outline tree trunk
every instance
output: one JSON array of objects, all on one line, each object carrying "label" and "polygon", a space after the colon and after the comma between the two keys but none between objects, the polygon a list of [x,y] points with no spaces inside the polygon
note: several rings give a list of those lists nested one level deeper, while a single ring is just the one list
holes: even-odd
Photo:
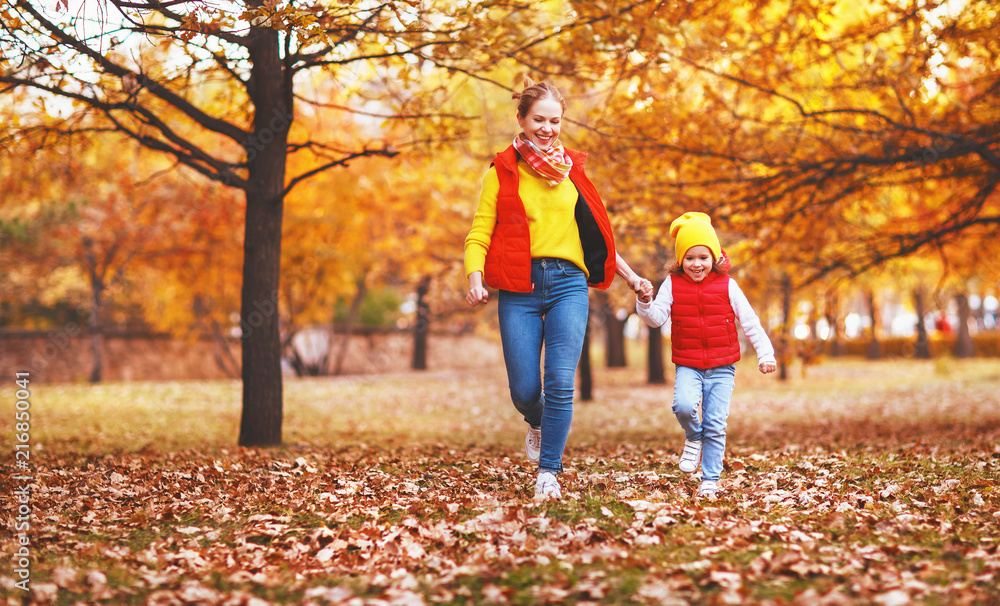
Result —
[{"label": "tree trunk", "polygon": [[958,308],[958,315],[957,338],[953,354],[957,358],[970,358],[975,356],[975,350],[969,327],[969,322],[971,315],[971,310],[969,305],[968,298],[963,292],[955,296]]},{"label": "tree trunk", "polygon": [[241,305],[243,402],[239,441],[240,446],[278,446],[282,440],[283,396],[278,305],[280,274],[280,259],[288,129],[293,119],[293,110],[291,74],[285,71],[280,52],[280,33],[272,28],[252,26],[248,34],[249,59],[252,65],[247,88],[254,112],[253,134],[245,144],[248,172]]},{"label": "tree trunk", "polygon": [[[321,372],[323,376],[330,376],[333,371],[333,356],[336,343],[336,334],[334,330],[333,322],[331,322],[330,330],[328,332],[326,350],[320,362]],[[334,307],[332,316],[336,316],[335,307]]]},{"label": "tree trunk", "polygon": [[882,345],[878,339],[878,327],[877,310],[875,302],[875,296],[873,291],[869,291],[868,296],[869,310],[871,317],[871,330],[870,341],[867,348],[866,354],[866,358],[872,360],[883,359]]},{"label": "tree trunk", "polygon": [[648,383],[656,385],[666,384],[663,349],[663,342],[662,331],[660,327],[650,327],[648,330],[648,352],[647,356],[648,374]]},{"label": "tree trunk", "polygon": [[931,355],[928,336],[924,321],[925,309],[924,292],[920,289],[915,289],[913,294],[917,319],[915,328],[917,336],[916,338],[914,356],[919,359],[930,359]]},{"label": "tree trunk", "polygon": [[346,357],[350,339],[353,333],[353,329],[359,321],[360,309],[367,291],[366,276],[364,276],[356,282],[356,293],[350,308],[344,334],[341,339],[340,348],[337,355],[333,374],[337,375],[341,374],[344,361]]},{"label": "tree trunk", "polygon": [[309,375],[309,370],[306,364],[302,359],[300,354],[294,345],[293,345],[288,348],[290,353],[287,358],[288,362],[291,366],[297,377],[305,377]]},{"label": "tree trunk", "polygon": [[784,381],[788,379],[788,360],[791,358],[789,350],[791,345],[790,338],[791,308],[792,297],[791,280],[789,274],[783,274],[781,280],[782,304],[782,328],[778,347],[779,353],[778,358],[779,376],[779,380]]},{"label": "tree trunk", "polygon": [[606,354],[606,368],[621,368],[626,367],[626,359],[624,330],[625,322],[618,319],[606,293],[604,294],[601,308],[603,313],[604,319]]},{"label": "tree trunk", "polygon": [[217,321],[212,320],[213,337],[215,344],[215,349],[214,356],[217,364],[229,378],[234,379],[240,376],[239,365],[229,347],[229,345]]},{"label": "tree trunk", "polygon": [[417,291],[416,320],[414,328],[414,336],[413,355],[411,367],[414,370],[427,370],[427,353],[429,322],[429,305],[426,300],[431,278],[426,276],[418,286]]},{"label": "tree trunk", "polygon": [[103,330],[100,319],[102,308],[102,295],[104,291],[104,285],[94,276],[92,279],[92,292],[93,298],[92,309],[89,321],[89,329],[91,337],[91,344],[93,359],[93,366],[88,380],[91,383],[98,383],[102,381],[103,363],[103,357],[102,353],[103,345]]},{"label": "tree trunk", "polygon": [[590,338],[591,328],[590,315],[588,312],[588,317],[580,360],[578,366],[578,371],[580,388],[580,401],[593,401],[593,383],[592,372]]},{"label": "tree trunk", "polygon": [[838,357],[846,354],[846,347],[843,341],[842,324],[840,319],[839,298],[835,293],[828,293],[826,301],[826,311],[825,316],[829,327],[830,333],[828,337],[829,344],[828,349],[829,355],[833,357]]},{"label": "tree trunk", "polygon": [[281,346],[277,308],[279,275],[282,202],[265,199],[247,192],[246,226],[241,311],[242,344],[241,361],[243,388],[243,404],[239,444],[243,446],[267,446],[280,444],[283,409],[281,365],[280,356]]},{"label": "tree trunk", "polygon": [[[213,352],[213,356],[217,365],[225,374],[229,378],[234,379],[240,376],[239,365],[232,353],[229,347],[228,342],[219,323],[214,319],[210,319],[209,324],[209,328],[215,346]],[[204,302],[201,296],[196,296],[193,302],[193,310],[197,317],[203,317],[210,316],[208,307]]]}]

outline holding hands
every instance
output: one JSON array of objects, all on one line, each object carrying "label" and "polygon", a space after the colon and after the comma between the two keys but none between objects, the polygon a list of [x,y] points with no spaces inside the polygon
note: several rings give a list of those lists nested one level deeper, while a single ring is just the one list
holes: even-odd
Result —
[{"label": "holding hands", "polygon": [[632,270],[620,255],[616,253],[616,271],[626,282],[631,289],[636,293],[638,300],[644,303],[648,303],[652,300],[653,290],[653,285],[649,280],[641,277]]},{"label": "holding hands", "polygon": [[648,303],[652,300],[653,294],[653,285],[648,279],[642,278],[636,275],[633,280],[629,281],[629,286],[635,293],[639,302]]},{"label": "holding hands", "polygon": [[643,303],[649,303],[653,297],[653,285],[648,279],[640,278],[636,287],[633,288],[638,300]]}]

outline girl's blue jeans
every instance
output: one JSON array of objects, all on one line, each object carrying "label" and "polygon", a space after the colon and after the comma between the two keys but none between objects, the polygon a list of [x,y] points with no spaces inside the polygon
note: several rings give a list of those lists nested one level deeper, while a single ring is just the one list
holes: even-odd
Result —
[{"label": "girl's blue jeans", "polygon": [[[717,481],[721,476],[726,442],[726,432],[731,400],[735,382],[735,365],[729,365],[706,369],[698,369],[677,365],[672,410],[684,431],[687,440],[702,442],[702,479]],[[699,420],[699,403],[701,408],[701,417]]]},{"label": "girl's blue jeans", "polygon": [[[540,258],[532,260],[531,273],[533,288],[531,293],[500,291],[498,306],[499,325],[511,396],[514,405],[530,425],[541,426],[541,446],[539,470],[559,473],[563,470],[562,459],[572,420],[576,368],[581,354],[589,310],[588,287],[584,272],[571,262],[560,259]],[[544,378],[540,368],[543,345],[544,349]]]}]

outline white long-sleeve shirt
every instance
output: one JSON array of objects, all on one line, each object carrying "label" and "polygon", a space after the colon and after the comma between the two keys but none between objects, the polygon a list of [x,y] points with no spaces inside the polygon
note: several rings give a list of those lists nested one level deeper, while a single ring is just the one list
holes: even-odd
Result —
[{"label": "white long-sleeve shirt", "polygon": [[[759,365],[766,362],[776,362],[773,347],[756,314],[745,295],[739,287],[735,280],[730,277],[729,282],[729,301],[745,335],[755,349]],[[636,312],[649,326],[656,327],[662,326],[669,321],[673,303],[672,286],[672,279],[668,276],[661,286],[654,300],[648,303],[644,303],[636,299]]]}]

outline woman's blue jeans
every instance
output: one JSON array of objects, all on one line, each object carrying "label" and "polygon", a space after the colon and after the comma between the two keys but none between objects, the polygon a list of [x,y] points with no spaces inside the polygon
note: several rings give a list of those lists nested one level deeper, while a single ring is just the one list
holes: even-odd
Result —
[{"label": "woman's blue jeans", "polygon": [[[498,307],[499,325],[511,396],[514,405],[530,425],[541,426],[541,446],[539,470],[559,473],[563,470],[562,459],[572,420],[576,369],[581,355],[589,310],[588,287],[584,272],[571,262],[560,259],[541,258],[532,260],[531,275],[534,291],[526,294],[500,290]],[[540,366],[544,343],[544,387]]]},{"label": "woman's blue jeans", "polygon": [[[706,369],[698,369],[677,365],[672,410],[684,431],[687,440],[702,442],[702,480],[719,480],[723,467],[727,424],[735,381],[735,365],[729,365]],[[701,407],[701,419],[699,420],[699,403]]]}]

